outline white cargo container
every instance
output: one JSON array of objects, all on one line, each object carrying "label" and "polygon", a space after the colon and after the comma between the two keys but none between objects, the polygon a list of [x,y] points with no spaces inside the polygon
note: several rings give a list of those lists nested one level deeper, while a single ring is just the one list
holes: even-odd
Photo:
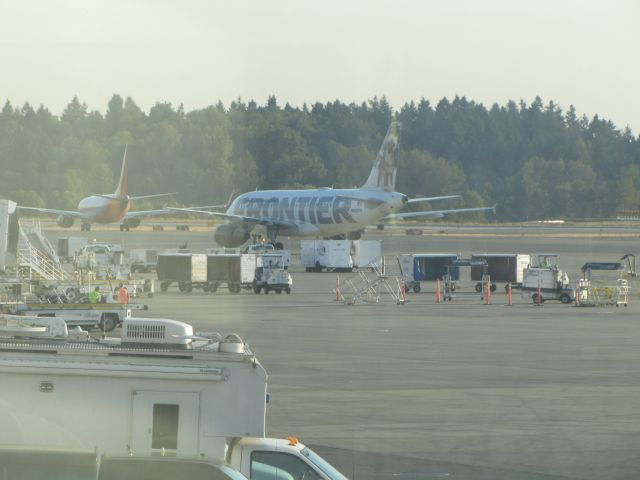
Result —
[{"label": "white cargo container", "polygon": [[88,237],[69,236],[71,237],[62,237],[58,238],[57,249],[57,254],[60,259],[66,260],[70,260],[74,258],[88,243]]},{"label": "white cargo container", "polygon": [[353,267],[358,269],[375,267],[380,268],[382,264],[382,250],[381,241],[377,240],[352,240],[351,255],[352,257]]},{"label": "white cargo container", "polygon": [[204,462],[226,459],[232,467],[254,480],[292,478],[311,478],[329,480],[345,480],[342,476],[317,455],[294,439],[284,440],[264,438],[267,395],[267,374],[257,358],[236,334],[195,333],[190,325],[175,320],[134,318],[124,322],[121,339],[91,340],[80,332],[68,333],[63,321],[53,318],[0,316],[0,437],[0,446],[10,445],[23,448],[94,449],[105,465],[114,466],[114,457],[136,462],[155,458],[167,462],[183,462],[187,459]]},{"label": "white cargo container", "polygon": [[209,284],[207,280],[207,255],[203,254],[197,254],[168,251],[159,254],[156,270],[158,279],[161,283],[160,285],[161,291],[165,292],[173,282],[177,282],[180,291],[185,292],[191,292],[194,287],[202,287],[204,291],[209,291]]},{"label": "white cargo container", "polygon": [[352,242],[348,240],[301,240],[301,262],[307,272],[320,272],[324,269],[328,271],[352,271],[354,265],[351,255]]},{"label": "white cargo container", "polygon": [[252,288],[256,270],[256,254],[245,254],[235,253],[231,254],[223,253],[207,253],[207,280],[209,284],[209,291],[215,293],[221,284],[226,284],[231,293],[236,293],[240,292],[241,288]]},{"label": "white cargo container", "polygon": [[158,254],[158,250],[152,249],[132,249],[128,251],[128,256],[131,273],[142,272],[154,272],[157,266]]},{"label": "white cargo container", "polygon": [[369,268],[375,266],[380,267],[382,261],[381,242],[376,240],[301,240],[301,263],[307,272],[320,272],[324,269],[328,271],[351,271],[355,268]]}]

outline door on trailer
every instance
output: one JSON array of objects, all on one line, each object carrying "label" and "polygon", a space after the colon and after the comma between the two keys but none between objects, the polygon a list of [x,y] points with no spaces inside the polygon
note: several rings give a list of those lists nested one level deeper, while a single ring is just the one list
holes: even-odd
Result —
[{"label": "door on trailer", "polygon": [[131,447],[134,454],[163,452],[197,455],[199,432],[199,393],[193,393],[148,391],[134,391],[132,398]]}]

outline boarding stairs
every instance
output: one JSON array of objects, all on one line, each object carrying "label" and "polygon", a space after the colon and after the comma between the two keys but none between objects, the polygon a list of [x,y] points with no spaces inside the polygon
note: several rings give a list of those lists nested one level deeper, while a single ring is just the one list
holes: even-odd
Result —
[{"label": "boarding stairs", "polygon": [[393,299],[396,304],[404,304],[406,300],[406,294],[402,277],[398,272],[388,272],[386,266],[384,257],[383,256],[380,264],[373,264],[369,267],[358,270],[357,274],[351,277],[347,278],[341,286],[339,279],[336,289],[336,299],[347,305],[355,305],[359,303],[379,303],[381,299],[381,294],[386,293]]},{"label": "boarding stairs", "polygon": [[18,247],[17,268],[19,276],[25,281],[64,281],[67,275],[62,268],[60,260],[51,244],[42,232],[39,221],[26,222],[21,221]]}]

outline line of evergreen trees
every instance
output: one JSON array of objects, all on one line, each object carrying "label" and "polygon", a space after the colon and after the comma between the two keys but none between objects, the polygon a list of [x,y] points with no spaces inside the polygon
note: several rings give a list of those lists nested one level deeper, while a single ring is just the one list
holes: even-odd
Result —
[{"label": "line of evergreen trees", "polygon": [[[224,202],[233,188],[239,192],[257,189],[300,188],[315,186],[353,187],[364,183],[390,120],[396,118],[403,123],[397,190],[412,196],[463,193],[465,207],[498,204],[497,220],[518,220],[563,217],[569,218],[610,217],[619,209],[640,209],[640,138],[635,138],[630,129],[620,130],[611,122],[598,117],[579,117],[573,105],[565,113],[553,101],[545,105],[539,97],[530,103],[484,106],[462,97],[440,100],[435,107],[426,100],[406,104],[396,113],[383,96],[358,105],[338,102],[299,107],[279,106],[274,96],[263,106],[239,100],[226,107],[221,104],[189,112],[167,103],[158,103],[146,114],[131,99],[113,95],[103,116],[74,97],[59,118],[45,108],[13,107],[7,100],[0,114],[0,193],[24,205],[74,210],[80,198],[88,194],[114,191],[125,144],[129,144],[130,186],[134,195],[178,190],[177,204],[189,205]],[[149,205],[135,205],[137,210]]]}]

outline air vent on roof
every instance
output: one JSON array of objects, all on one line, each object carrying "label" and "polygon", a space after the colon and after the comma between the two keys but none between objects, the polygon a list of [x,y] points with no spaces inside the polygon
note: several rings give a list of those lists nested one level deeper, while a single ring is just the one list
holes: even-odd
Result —
[{"label": "air vent on roof", "polygon": [[167,319],[137,318],[128,318],[123,322],[122,335],[122,344],[140,344],[162,346],[178,346],[182,348],[190,348],[193,335],[193,327],[183,322]]}]

